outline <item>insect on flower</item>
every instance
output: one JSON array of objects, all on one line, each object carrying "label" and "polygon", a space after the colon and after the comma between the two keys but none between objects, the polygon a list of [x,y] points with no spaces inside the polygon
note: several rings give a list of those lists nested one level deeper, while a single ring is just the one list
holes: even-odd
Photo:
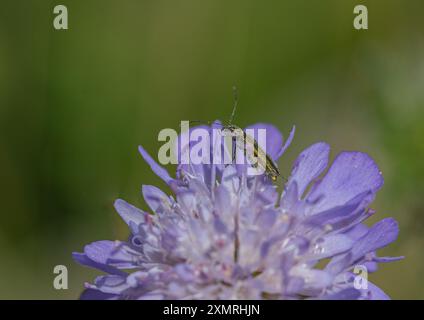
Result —
[{"label": "insect on flower", "polygon": [[[270,179],[275,182],[281,174],[277,166],[270,156],[261,147],[256,139],[247,133],[241,128],[233,123],[238,103],[238,96],[237,89],[234,85],[233,90],[234,103],[231,115],[227,123],[223,122],[221,131],[224,136],[232,136],[232,143],[235,148],[243,152],[244,157],[248,160],[249,164],[259,172],[264,173]],[[236,159],[236,151],[233,147],[232,154],[234,163]],[[192,122],[200,122],[198,121],[189,121]],[[210,121],[206,123],[210,124]]]},{"label": "insect on flower", "polygon": [[[311,299],[346,299],[353,300],[389,298],[382,290],[354,270],[376,271],[378,264],[399,260],[404,257],[380,257],[377,251],[396,240],[399,228],[395,219],[386,218],[369,227],[363,222],[376,213],[369,207],[384,182],[380,169],[369,155],[354,151],[340,153],[330,165],[330,145],[318,141],[302,151],[296,159],[281,194],[273,184],[272,180],[259,175],[250,175],[245,166],[231,163],[179,163],[174,177],[153,159],[143,147],[139,146],[140,153],[150,167],[171,189],[172,196],[152,185],[143,185],[142,194],[150,211],[144,211],[121,199],[115,200],[115,208],[129,227],[130,235],[127,240],[102,240],[87,244],[82,252],[74,252],[73,257],[78,263],[105,272],[91,283],[87,283],[80,299],[198,299],[202,300]],[[277,128],[265,123],[255,123],[244,130],[266,128],[267,139],[266,152],[276,162],[285,152],[292,141],[294,128],[285,141]],[[234,130],[238,129],[217,122],[204,129],[220,149],[228,151],[222,139],[213,139],[220,130]],[[190,145],[199,143],[189,139],[187,143],[178,143],[176,158],[180,160]],[[186,142],[186,130],[176,139]],[[257,143],[263,146],[258,133]]]}]

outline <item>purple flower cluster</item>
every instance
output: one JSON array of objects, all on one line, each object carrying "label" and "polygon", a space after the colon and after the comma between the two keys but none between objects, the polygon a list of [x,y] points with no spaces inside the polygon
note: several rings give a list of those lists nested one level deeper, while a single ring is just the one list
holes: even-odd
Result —
[{"label": "purple flower cluster", "polygon": [[[378,263],[389,262],[401,258],[377,257],[376,251],[394,241],[398,234],[398,224],[393,218],[384,219],[369,227],[362,222],[375,213],[368,207],[383,184],[383,177],[375,162],[366,154],[359,152],[342,152],[335,159],[325,174],[329,161],[329,145],[320,141],[307,148],[297,157],[281,196],[267,176],[249,176],[236,165],[179,165],[174,179],[140,146],[140,153],[156,174],[167,183],[175,196],[168,195],[154,186],[143,185],[142,194],[151,211],[145,212],[120,199],[115,202],[116,210],[128,225],[131,233],[127,241],[99,241],[86,245],[83,253],[74,253],[74,259],[83,265],[95,268],[107,274],[96,278],[93,284],[87,284],[81,298],[86,299],[387,299],[388,295],[370,282],[360,289],[355,285],[358,275],[352,271],[358,265],[370,272],[376,271]],[[294,129],[284,145],[280,132],[273,125],[257,124],[249,128],[265,128],[267,135],[267,152],[276,162],[290,144]],[[214,123],[212,127],[219,127],[220,123]]]}]

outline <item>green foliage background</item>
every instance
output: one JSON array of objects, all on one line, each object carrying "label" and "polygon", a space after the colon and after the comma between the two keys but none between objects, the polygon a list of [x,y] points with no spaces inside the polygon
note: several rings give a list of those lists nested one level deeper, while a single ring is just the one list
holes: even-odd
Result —
[{"label": "green foliage background", "polygon": [[[424,298],[423,214],[424,154],[424,84],[423,1],[416,0],[298,0],[294,1],[212,0],[145,1],[5,0],[0,5],[0,213],[0,298],[65,299],[77,298],[85,281],[92,280],[97,273],[82,267],[72,261],[70,252],[82,250],[85,243],[100,239],[125,239],[128,230],[111,207],[115,198],[121,197],[141,207],[146,207],[140,195],[141,184],[163,185],[150,171],[137,152],[137,145],[141,144],[154,155],[158,149],[157,134],[164,127],[178,128],[179,121],[185,119],[227,119],[232,107],[231,86],[237,83],[240,99],[236,121],[241,126],[261,121],[276,124],[286,135],[293,124],[297,126],[296,139],[279,164],[286,175],[297,154],[310,144],[323,140],[332,145],[332,156],[343,150],[359,150],[367,152],[379,163],[386,182],[373,206],[378,212],[375,219],[392,216],[399,220],[401,229],[399,241],[384,250],[385,254],[407,256],[404,261],[383,266],[370,278],[395,299]],[[369,31],[353,30],[353,6],[366,3],[369,11]],[[69,291],[53,290],[53,267],[59,263],[69,267]],[[69,11],[69,31],[53,30],[53,6],[65,4]]]}]

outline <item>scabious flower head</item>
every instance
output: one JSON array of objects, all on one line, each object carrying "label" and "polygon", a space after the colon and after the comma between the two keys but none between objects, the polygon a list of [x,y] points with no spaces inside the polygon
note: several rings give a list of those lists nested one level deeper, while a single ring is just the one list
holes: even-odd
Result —
[{"label": "scabious flower head", "polygon": [[[370,227],[362,223],[375,212],[368,208],[383,183],[383,177],[375,162],[364,152],[341,152],[329,167],[329,145],[319,142],[309,147],[300,154],[294,164],[281,195],[266,175],[248,176],[240,165],[179,164],[175,179],[140,146],[140,153],[156,174],[167,183],[173,195],[168,194],[153,186],[143,185],[142,193],[150,211],[143,211],[120,199],[115,202],[116,210],[128,225],[131,233],[127,241],[99,241],[86,245],[83,253],[74,253],[75,260],[84,265],[99,269],[107,274],[97,277],[93,284],[87,284],[81,298],[90,299],[388,299],[387,295],[379,288],[354,273],[356,267],[369,272],[377,271],[377,263],[393,261],[400,258],[378,257],[376,251],[394,241],[398,233],[398,224],[393,218],[384,219]],[[284,145],[280,132],[273,125],[257,124],[249,128],[266,128],[266,151],[276,162],[290,144],[294,134],[293,129]],[[217,121],[208,130],[222,126]]]}]

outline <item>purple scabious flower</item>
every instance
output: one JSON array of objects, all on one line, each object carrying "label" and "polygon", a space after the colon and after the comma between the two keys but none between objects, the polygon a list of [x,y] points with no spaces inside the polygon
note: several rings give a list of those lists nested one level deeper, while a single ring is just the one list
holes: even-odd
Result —
[{"label": "purple scabious flower", "polygon": [[[364,152],[341,152],[329,167],[329,145],[320,141],[307,148],[297,158],[281,195],[266,175],[250,176],[239,165],[179,164],[175,179],[140,146],[139,151],[151,168],[172,189],[172,196],[153,186],[143,185],[142,194],[151,211],[143,211],[119,198],[115,203],[116,210],[128,225],[131,233],[127,241],[99,241],[86,245],[83,253],[73,253],[74,259],[81,264],[107,273],[96,278],[93,284],[87,284],[81,298],[86,299],[388,299],[387,295],[375,285],[366,281],[366,274],[358,275],[354,269],[360,267],[370,273],[376,271],[378,263],[394,261],[402,257],[378,257],[376,251],[394,241],[398,234],[398,223],[392,218],[384,219],[369,227],[362,222],[375,213],[368,207],[383,184],[383,177],[375,162]],[[294,134],[293,129],[284,145],[282,135],[273,125],[257,124],[250,127],[267,129],[266,151],[276,162],[290,144]],[[216,122],[208,130],[222,126]]]}]

